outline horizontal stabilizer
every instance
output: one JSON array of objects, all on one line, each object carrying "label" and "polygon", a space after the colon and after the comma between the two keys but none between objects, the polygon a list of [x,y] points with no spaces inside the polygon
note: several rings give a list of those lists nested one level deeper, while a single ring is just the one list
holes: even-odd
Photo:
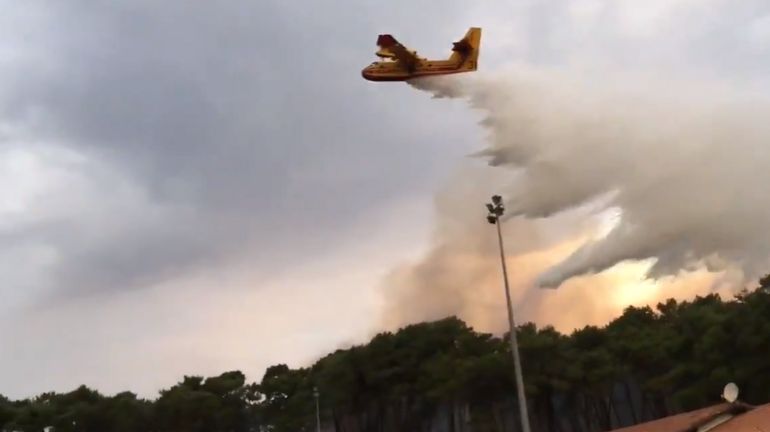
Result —
[{"label": "horizontal stabilizer", "polygon": [[470,52],[473,48],[466,38],[457,42],[454,42],[453,45],[452,51],[458,52],[464,54]]},{"label": "horizontal stabilizer", "polygon": [[469,70],[476,70],[479,54],[481,35],[481,29],[477,27],[470,27],[462,39],[456,42],[453,42],[452,53],[449,60],[459,65],[457,67],[463,67]]}]

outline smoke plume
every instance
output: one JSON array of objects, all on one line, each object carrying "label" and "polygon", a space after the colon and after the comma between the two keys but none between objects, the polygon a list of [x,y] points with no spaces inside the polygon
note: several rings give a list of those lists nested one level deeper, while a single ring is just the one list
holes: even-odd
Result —
[{"label": "smoke plume", "polygon": [[[538,297],[527,286],[557,288],[568,283],[581,284],[591,275],[595,285],[602,285],[601,279],[618,284],[618,275],[634,267],[635,284],[660,282],[672,287],[705,280],[702,272],[726,272],[733,281],[753,279],[770,270],[770,196],[765,189],[770,182],[770,104],[745,91],[712,83],[681,82],[635,77],[606,77],[518,67],[496,75],[441,77],[414,80],[409,84],[438,98],[461,98],[482,115],[481,126],[486,133],[485,145],[475,156],[485,159],[491,168],[461,174],[457,183],[466,185],[464,190],[449,186],[443,194],[452,198],[439,202],[435,246],[423,261],[396,269],[386,285],[399,287],[389,311],[400,321],[409,321],[411,309],[420,309],[421,319],[454,313],[483,317],[484,312],[467,310],[484,304],[478,288],[491,278],[499,288],[499,262],[492,230],[484,227],[483,203],[492,193],[502,193],[507,206],[506,247],[515,270],[513,283],[519,303]],[[705,289],[726,288],[711,278]],[[538,306],[533,303],[526,314],[534,315]],[[676,293],[668,292],[662,295],[678,297]]]}]

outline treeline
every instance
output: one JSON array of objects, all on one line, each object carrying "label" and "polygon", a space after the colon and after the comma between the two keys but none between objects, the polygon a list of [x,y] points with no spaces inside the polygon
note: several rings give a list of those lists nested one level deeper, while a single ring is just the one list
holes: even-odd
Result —
[{"label": "treeline", "polygon": [[[56,431],[115,432],[230,432],[253,431],[294,432],[315,430],[316,408],[314,389],[318,389],[323,430],[339,432],[502,432],[519,431],[510,350],[505,338],[474,331],[458,318],[447,319],[408,326],[394,333],[380,333],[367,344],[333,352],[310,367],[295,369],[282,365],[270,366],[259,383],[248,383],[238,370],[209,378],[187,377],[152,400],[143,400],[128,392],[107,397],[85,386],[64,394],[46,393],[29,400],[11,401],[0,397],[0,430],[39,431],[50,425]],[[589,326],[565,336],[550,327],[538,328],[532,324],[522,325],[518,330],[531,422],[534,431],[602,431],[720,402],[722,386],[733,380],[740,386],[742,401],[756,404],[770,401],[770,277],[766,277],[755,291],[744,292],[725,302],[714,294],[679,303],[672,299],[655,307],[628,307],[622,315],[602,328]]]}]

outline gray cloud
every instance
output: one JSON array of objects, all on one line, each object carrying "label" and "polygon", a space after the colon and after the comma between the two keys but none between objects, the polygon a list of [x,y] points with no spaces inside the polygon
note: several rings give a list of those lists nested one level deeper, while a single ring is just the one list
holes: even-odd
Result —
[{"label": "gray cloud", "polygon": [[[51,216],[28,228],[16,241],[49,243],[61,253],[54,270],[60,288],[94,290],[142,284],[198,265],[215,264],[248,247],[270,250],[280,257],[287,247],[295,257],[310,256],[332,245],[336,231],[365,214],[367,207],[394,197],[405,188],[419,189],[435,167],[428,144],[445,140],[448,134],[429,130],[404,111],[395,111],[381,104],[404,103],[411,94],[392,85],[388,92],[371,93],[371,85],[360,79],[359,70],[371,57],[376,32],[371,29],[372,6],[356,5],[343,14],[315,5],[297,7],[276,2],[227,2],[216,6],[175,2],[135,2],[119,5],[94,5],[87,1],[11,13],[8,26],[28,33],[30,37],[12,41],[24,52],[0,78],[9,85],[0,97],[0,118],[31,142],[40,141],[81,153],[95,168],[87,181],[103,186],[93,192],[88,207],[66,219]],[[109,190],[127,181],[135,190],[106,211],[103,201],[118,197],[118,192]],[[302,240],[303,248],[284,246]],[[266,260],[280,262],[263,251]],[[364,19],[344,20],[357,15]]]}]

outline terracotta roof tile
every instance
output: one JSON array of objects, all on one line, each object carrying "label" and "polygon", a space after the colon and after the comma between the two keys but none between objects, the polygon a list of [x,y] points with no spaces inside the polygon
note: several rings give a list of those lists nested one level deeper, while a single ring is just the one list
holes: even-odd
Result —
[{"label": "terracotta roof tile", "polygon": [[714,428],[709,432],[770,432],[770,404],[766,404],[757,407],[743,414],[739,415],[728,421]]},{"label": "terracotta roof tile", "polygon": [[713,428],[710,432],[770,432],[770,404],[754,408],[744,404],[733,404],[723,403],[701,409],[671,416],[632,426],[616,429],[612,432],[695,432],[699,426],[703,425],[717,418],[721,415],[733,413],[735,417]]}]

